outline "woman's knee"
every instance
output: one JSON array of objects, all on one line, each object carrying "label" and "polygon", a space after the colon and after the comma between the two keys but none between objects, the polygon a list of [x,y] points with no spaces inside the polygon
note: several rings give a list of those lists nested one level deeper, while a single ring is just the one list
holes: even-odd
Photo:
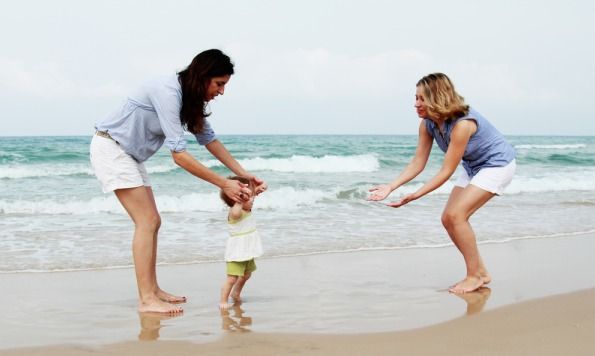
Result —
[{"label": "woman's knee", "polygon": [[161,225],[161,218],[159,213],[155,212],[154,213],[148,214],[138,221],[135,222],[137,228],[141,228],[146,229],[152,231],[158,231]]},{"label": "woman's knee", "polygon": [[465,222],[466,220],[465,215],[459,212],[452,210],[445,210],[442,214],[441,219],[442,225],[447,229],[457,224],[458,223]]}]

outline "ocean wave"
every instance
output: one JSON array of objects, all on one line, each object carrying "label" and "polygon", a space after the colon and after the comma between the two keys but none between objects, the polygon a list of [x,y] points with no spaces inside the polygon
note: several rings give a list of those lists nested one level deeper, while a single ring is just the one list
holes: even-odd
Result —
[{"label": "ocean wave", "polygon": [[17,179],[28,178],[51,177],[78,175],[92,175],[93,173],[90,164],[34,164],[32,165],[6,165],[0,166],[0,179]]},{"label": "ocean wave", "polygon": [[[108,196],[96,197],[89,200],[77,200],[62,202],[47,199],[41,200],[16,200],[12,201],[0,200],[0,214],[19,214],[82,215],[100,213],[125,213],[115,196]],[[286,210],[300,209],[306,206],[313,206],[329,196],[329,192],[315,189],[296,189],[292,187],[284,187],[269,191],[259,197],[255,206],[259,209]],[[166,195],[157,195],[155,199],[161,213],[172,213],[197,211],[206,212],[214,212],[223,211],[227,208],[221,200],[217,192],[211,193],[193,193],[178,197]]]},{"label": "ocean wave", "polygon": [[521,150],[525,149],[529,150],[530,149],[556,149],[561,150],[576,149],[585,148],[588,146],[585,144],[522,144],[513,146],[517,149],[521,149]]},{"label": "ocean wave", "polygon": [[[255,205],[259,209],[282,210],[294,210],[328,203],[334,201],[352,201],[357,202],[364,201],[369,194],[368,190],[372,186],[363,185],[355,187],[337,187],[331,190],[325,189],[298,188],[286,186],[270,190],[259,196]],[[124,213],[123,209],[113,194],[84,200],[59,201],[50,199],[38,200],[0,200],[0,214],[70,214],[75,215],[101,213]],[[505,194],[541,193],[548,192],[577,191],[595,191],[595,171],[580,177],[573,175],[552,175],[542,178],[522,177],[515,177],[510,185],[506,190]],[[226,209],[219,197],[218,192],[213,191],[208,193],[193,193],[180,196],[162,195],[156,195],[156,201],[160,212],[165,213],[190,212],[194,211],[207,212],[217,212]],[[390,195],[386,200],[390,201],[414,192],[421,188],[424,183],[419,181],[415,181],[401,187]],[[453,184],[452,180],[447,182],[429,194],[434,195],[443,195],[450,194]]]},{"label": "ocean wave", "polygon": [[319,157],[296,155],[286,158],[262,158],[258,157],[249,159],[240,160],[240,162],[248,171],[267,171],[284,172],[317,173],[332,173],[355,172],[373,172],[378,170],[380,166],[378,158],[373,154],[364,154],[360,155],[343,156],[329,155]]},{"label": "ocean wave", "polygon": [[[287,158],[264,158],[258,157],[238,160],[243,167],[249,171],[268,171],[290,173],[333,173],[356,172],[373,172],[379,170],[380,162],[374,154],[363,154],[365,155],[337,156],[328,155],[319,157],[295,155]],[[0,179],[11,179],[34,178],[79,175],[94,175],[90,163],[74,163],[62,164],[33,164],[11,165],[0,165]],[[149,161],[145,164],[148,172],[154,174],[164,174],[181,169],[172,162],[158,160],[153,162]],[[218,160],[206,160],[201,162],[209,168],[224,167]]]},{"label": "ocean wave", "polygon": [[[340,156],[334,155],[326,155],[319,157],[300,155],[294,155],[284,158],[268,158],[258,157],[242,159],[237,160],[247,171],[269,171],[285,173],[332,173],[355,172],[374,172],[378,170],[380,166],[379,160],[375,154],[363,154],[361,155]],[[209,168],[222,167],[222,163],[217,160],[206,160],[201,162]],[[149,172],[151,172],[151,167],[147,165]],[[163,172],[167,171],[164,168]]]},{"label": "ocean wave", "polygon": [[553,174],[547,177],[538,178],[528,177],[514,177],[509,187],[507,187],[505,193],[508,194],[535,193],[550,192],[573,191],[591,191],[595,190],[595,172],[591,171],[590,172],[586,171],[580,177],[576,173],[567,175]]}]

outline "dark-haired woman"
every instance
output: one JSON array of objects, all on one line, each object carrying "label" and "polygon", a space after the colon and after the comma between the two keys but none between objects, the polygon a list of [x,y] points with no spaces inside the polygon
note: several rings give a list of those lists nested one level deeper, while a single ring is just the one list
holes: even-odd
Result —
[{"label": "dark-haired woman", "polygon": [[170,294],[162,290],[157,282],[156,271],[157,238],[161,220],[145,167],[143,163],[159,150],[164,144],[168,147],[175,163],[193,175],[220,188],[232,199],[238,202],[247,201],[252,191],[245,185],[219,175],[196,160],[186,149],[185,131],[192,133],[200,144],[205,146],[210,153],[237,175],[252,177],[259,193],[266,189],[266,183],[245,171],[216,137],[208,121],[207,103],[219,95],[223,95],[227,84],[234,72],[234,65],[228,56],[219,50],[211,49],[198,54],[187,68],[179,73],[157,78],[146,83],[128,97],[122,106],[95,125],[96,133],[91,141],[90,156],[92,165],[105,193],[113,191],[135,225],[133,241],[133,256],[139,296],[138,312],[150,312],[172,314],[182,313],[182,308],[175,304],[184,303],[187,298]]},{"label": "dark-haired woman", "polygon": [[491,278],[483,262],[477,247],[475,234],[469,222],[469,218],[493,197],[502,194],[505,188],[510,184],[516,168],[515,151],[502,135],[482,115],[466,104],[463,97],[456,92],[453,84],[444,73],[432,73],[419,80],[416,87],[415,108],[421,121],[419,127],[419,138],[416,152],[411,162],[393,182],[372,188],[369,200],[377,201],[385,199],[391,192],[410,181],[422,172],[428,160],[434,139],[445,155],[442,166],[438,173],[415,192],[405,196],[398,201],[386,205],[397,208],[420,198],[441,186],[452,176],[457,167],[461,164],[460,174],[451,193],[442,215],[442,223],[454,244],[464,257],[466,268],[466,275],[464,279],[450,287],[449,291],[455,293],[465,293],[474,291],[491,282]]}]

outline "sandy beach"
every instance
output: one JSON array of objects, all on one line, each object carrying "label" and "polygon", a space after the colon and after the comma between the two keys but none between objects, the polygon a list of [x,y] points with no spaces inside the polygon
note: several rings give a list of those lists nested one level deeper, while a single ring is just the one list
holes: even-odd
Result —
[{"label": "sandy beach", "polygon": [[258,260],[259,269],[246,287],[244,304],[222,314],[217,309],[218,290],[223,278],[223,264],[213,263],[159,267],[159,274],[164,288],[185,294],[189,299],[182,316],[173,318],[138,315],[135,311],[135,287],[133,271],[128,269],[51,273],[0,274],[0,284],[6,292],[0,296],[1,303],[8,307],[0,323],[0,355],[173,354],[219,354],[241,350],[244,355],[306,354],[311,355],[413,354],[417,355],[449,353],[468,355],[592,355],[595,351],[595,273],[591,255],[595,245],[595,234],[543,239],[529,239],[479,246],[494,278],[489,287],[463,297],[448,294],[445,288],[464,274],[464,264],[454,247],[367,251],[267,259]]}]

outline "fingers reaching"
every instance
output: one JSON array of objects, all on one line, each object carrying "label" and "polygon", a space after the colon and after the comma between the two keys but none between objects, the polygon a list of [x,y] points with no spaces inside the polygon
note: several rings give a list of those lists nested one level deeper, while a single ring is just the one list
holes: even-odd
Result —
[{"label": "fingers reaching", "polygon": [[379,201],[385,199],[392,191],[391,187],[390,186],[386,184],[381,184],[383,185],[378,185],[373,187],[369,189],[370,194],[367,198],[368,201]]},{"label": "fingers reaching", "polygon": [[253,180],[255,187],[255,194],[258,195],[263,192],[267,190],[268,186],[266,182],[254,176],[251,179]]}]

